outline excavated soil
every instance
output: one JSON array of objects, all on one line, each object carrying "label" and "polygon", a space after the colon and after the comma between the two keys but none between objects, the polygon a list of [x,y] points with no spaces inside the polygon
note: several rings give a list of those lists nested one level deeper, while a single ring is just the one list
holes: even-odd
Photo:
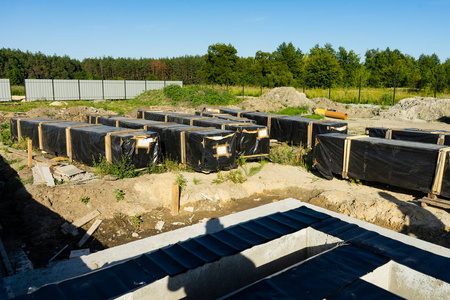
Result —
[{"label": "excavated soil", "polygon": [[[92,225],[92,221],[82,227],[78,236],[64,235],[60,229],[61,225],[81,217],[94,210],[98,210],[103,221],[99,228],[83,247],[93,252],[203,221],[286,198],[291,197],[422,239],[450,248],[450,216],[447,210],[429,206],[423,208],[418,201],[424,194],[400,189],[390,186],[365,182],[358,184],[337,178],[330,181],[324,179],[315,173],[307,172],[303,168],[267,163],[259,173],[250,177],[243,183],[226,182],[221,184],[213,183],[218,174],[208,174],[181,172],[188,182],[180,197],[181,208],[179,216],[171,216],[170,211],[172,186],[177,174],[170,172],[162,174],[149,174],[134,178],[118,180],[95,179],[84,182],[66,183],[52,187],[31,184],[32,170],[25,166],[26,158],[0,149],[1,162],[0,183],[3,192],[0,196],[0,217],[3,229],[2,238],[9,254],[23,250],[36,267],[45,266],[50,258],[66,245],[69,245],[56,259],[67,259],[71,250],[79,249],[77,244],[87,229]],[[407,120],[403,121],[377,116],[377,109],[363,107],[366,118],[356,117],[359,110],[352,113],[353,108],[321,98],[309,100],[302,94],[287,88],[275,89],[258,100],[252,99],[247,101],[255,107],[245,107],[249,109],[269,110],[285,102],[293,106],[302,106],[310,102],[321,108],[330,108],[349,113],[349,131],[353,133],[363,133],[366,126],[409,127],[450,130],[450,125],[441,122],[418,120]],[[108,115],[113,113],[88,107],[72,107],[68,108],[39,108],[24,114],[7,114],[7,117],[22,115],[29,117],[49,117],[67,120],[83,121],[83,115],[91,113]],[[243,169],[243,173],[260,164],[249,163]],[[123,190],[124,199],[117,199],[117,190]],[[86,205],[79,200],[86,196],[90,198]],[[80,168],[92,172],[92,168],[76,164]],[[126,115],[136,117],[136,109]],[[15,184],[16,191],[6,190]],[[155,229],[160,223],[164,222],[161,229]],[[185,112],[192,113],[193,109],[184,109]],[[284,95],[290,95],[287,102]]]},{"label": "excavated soil", "polygon": [[387,112],[382,114],[382,117],[387,119],[410,120],[418,120],[431,121],[438,120],[442,118],[448,118],[450,114],[450,99],[440,99],[428,97],[415,97],[401,100],[394,106],[390,108]]}]

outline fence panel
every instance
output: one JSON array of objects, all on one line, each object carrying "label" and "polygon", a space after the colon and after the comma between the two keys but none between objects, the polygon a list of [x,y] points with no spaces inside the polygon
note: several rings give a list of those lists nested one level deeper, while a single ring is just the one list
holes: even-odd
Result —
[{"label": "fence panel", "polygon": [[123,80],[105,80],[103,81],[104,87],[104,99],[124,99],[125,97],[125,84]]},{"label": "fence panel", "polygon": [[163,89],[165,85],[164,81],[147,81],[147,90],[154,90]]},{"label": "fence panel", "polygon": [[10,101],[12,100],[11,93],[10,79],[0,79],[0,101]]},{"label": "fence panel", "polygon": [[26,98],[28,101],[43,100],[53,100],[53,94],[52,79],[25,79],[25,88]]},{"label": "fence panel", "polygon": [[144,81],[130,80],[129,82],[127,79],[126,84],[126,99],[130,99],[135,97],[142,93],[142,92],[146,91],[146,82]]},{"label": "fence panel", "polygon": [[102,81],[100,80],[80,80],[80,98],[83,100],[99,100],[103,99],[103,92]]},{"label": "fence panel", "polygon": [[54,85],[54,89],[55,99],[58,100],[78,100],[80,99],[79,90],[78,80],[70,80],[60,79],[56,80],[56,78],[53,83]]},{"label": "fence panel", "polygon": [[[72,80],[60,79],[56,80],[48,79],[25,79],[25,85],[26,99],[30,101],[39,100],[90,100],[113,99],[128,99],[133,98],[147,90],[154,90],[161,89],[170,84],[175,84],[183,86],[183,81],[141,81],[133,80],[129,81],[119,80]],[[8,79],[3,79],[8,81],[8,93],[9,97],[5,96],[8,102],[11,98],[11,93]],[[5,101],[2,97],[0,93],[0,101]]]}]

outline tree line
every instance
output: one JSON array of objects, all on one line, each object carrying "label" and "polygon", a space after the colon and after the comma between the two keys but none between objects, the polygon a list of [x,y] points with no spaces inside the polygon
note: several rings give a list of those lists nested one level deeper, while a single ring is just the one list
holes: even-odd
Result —
[{"label": "tree line", "polygon": [[283,42],[272,52],[257,51],[253,57],[239,57],[235,46],[220,43],[209,46],[206,55],[187,56],[168,58],[114,58],[110,57],[94,58],[87,58],[80,61],[67,56],[45,55],[40,52],[33,53],[7,48],[0,49],[0,78],[10,78],[13,85],[23,84],[25,78],[72,79],[114,79],[137,80],[181,80],[186,84],[253,85],[269,87],[286,86],[303,87],[326,87],[330,85],[344,87],[355,87],[361,85],[365,87],[402,87],[432,90],[438,82],[438,91],[450,90],[450,57],[443,61],[435,54],[428,55],[423,54],[417,59],[396,49],[373,49],[366,51],[364,61],[352,50],[347,50],[341,46],[336,49],[330,44],[316,45],[306,53],[292,44]]}]

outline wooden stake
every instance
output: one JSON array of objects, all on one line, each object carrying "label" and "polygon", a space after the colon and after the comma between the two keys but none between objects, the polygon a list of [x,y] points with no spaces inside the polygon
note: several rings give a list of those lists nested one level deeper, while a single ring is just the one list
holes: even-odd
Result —
[{"label": "wooden stake", "polygon": [[33,159],[32,150],[32,140],[30,140],[32,139],[28,140],[28,167],[32,168],[32,157]]},{"label": "wooden stake", "polygon": [[172,212],[171,210],[172,215],[178,215],[179,211],[179,185],[178,183],[174,183],[173,185],[172,198]]}]

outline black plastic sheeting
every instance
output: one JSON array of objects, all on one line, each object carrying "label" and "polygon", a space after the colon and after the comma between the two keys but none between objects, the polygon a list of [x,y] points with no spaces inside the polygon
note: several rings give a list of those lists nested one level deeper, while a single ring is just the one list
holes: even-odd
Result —
[{"label": "black plastic sheeting", "polygon": [[386,134],[388,130],[391,130],[391,139],[398,140],[411,141],[424,143],[435,144],[439,144],[441,140],[440,139],[442,136],[444,139],[444,145],[450,145],[450,132],[446,131],[424,130],[417,129],[413,128],[401,129],[394,129],[371,127],[366,128],[366,134],[372,137],[386,138]]},{"label": "black plastic sheeting", "polygon": [[31,139],[33,148],[39,148],[39,138],[38,125],[42,122],[56,121],[58,120],[46,118],[38,119],[10,118],[10,124],[11,138],[13,142],[18,142],[18,126],[17,121],[20,119],[20,126],[21,136],[24,141],[27,138]]},{"label": "black plastic sheeting", "polygon": [[[199,126],[192,126],[180,124],[165,124],[163,125],[149,125],[147,128],[158,133],[161,138],[161,149],[164,156],[165,157],[182,163],[181,140],[182,131],[186,131],[185,136],[186,164],[194,170],[202,172],[213,172],[219,170],[228,170],[236,167],[236,135],[233,131],[210,129],[198,130]],[[226,149],[227,155],[219,155],[219,152]]]},{"label": "black plastic sheeting", "polygon": [[200,111],[196,111],[195,114],[198,115],[209,117],[213,117],[215,118],[227,120],[231,120],[235,122],[250,123],[256,123],[256,121],[245,118],[242,118],[228,114],[219,113],[215,112],[208,112]]},{"label": "black plastic sheeting", "polygon": [[[131,132],[111,135],[111,144],[112,162],[121,161],[123,155],[137,168],[147,167],[157,161],[159,157],[159,139],[157,133],[149,131],[141,131],[137,132]],[[127,130],[126,128],[114,127],[101,125],[95,126],[73,128],[70,130],[72,145],[72,155],[74,160],[88,165],[92,165],[100,160],[100,158],[105,156],[105,137],[108,132],[118,132]],[[142,148],[138,147],[136,137],[144,136],[152,140],[149,148]]]},{"label": "black plastic sheeting", "polygon": [[243,156],[247,158],[249,161],[261,159],[261,157],[268,157],[270,150],[270,140],[268,134],[267,127],[259,125],[250,124],[240,124],[230,120],[212,119],[201,119],[193,121],[195,126],[206,127],[213,127],[220,129],[230,130],[236,132],[236,145],[237,157]]},{"label": "black plastic sheeting", "polygon": [[192,125],[194,124],[190,124],[196,119],[208,119],[209,117],[193,115],[189,114],[171,114],[169,113],[167,117],[167,122],[175,122],[181,124],[188,125]]},{"label": "black plastic sheeting", "polygon": [[[261,281],[244,289],[230,297],[237,299],[255,298],[272,299],[349,299],[345,296],[369,299],[399,299],[394,295],[359,278],[391,260],[417,271],[445,282],[450,282],[450,259],[403,243],[306,207],[300,207],[285,212],[273,214],[238,224],[217,232],[200,236],[162,248],[114,266],[68,280],[44,286],[32,293],[20,297],[17,299],[101,299],[118,297],[146,285],[168,276],[175,276],[206,264],[219,261],[223,257],[234,255],[252,247],[259,245],[308,227],[339,238],[348,243],[311,259],[278,275]],[[225,295],[214,295],[217,298]]]},{"label": "black plastic sheeting", "polygon": [[[348,177],[375,182],[383,183],[395,186],[427,193],[431,192],[432,186],[434,181],[436,166],[439,150],[445,148],[444,146],[412,142],[365,137],[366,138],[352,140],[351,144],[348,168]],[[343,171],[343,166],[344,148],[345,140],[349,135],[331,133],[316,136],[317,143],[314,149],[314,166],[325,178],[332,179],[334,175],[341,175]]]},{"label": "black plastic sheeting", "polygon": [[126,120],[130,118],[126,117],[117,117],[105,116],[101,116],[97,118],[97,123],[100,124],[108,126],[118,127],[117,124],[117,122],[121,120]]},{"label": "black plastic sheeting", "polygon": [[[381,266],[389,261],[388,257],[381,256],[353,245],[346,245],[334,249],[305,262],[299,266],[291,268],[279,274],[256,283],[225,299],[324,299],[335,292],[357,280],[361,277]],[[390,293],[380,289],[385,295]]]},{"label": "black plastic sheeting", "polygon": [[339,133],[346,134],[348,130],[348,124],[343,122],[317,120],[305,118],[297,116],[280,116],[280,117],[271,117],[270,138],[283,142],[295,145],[302,145],[306,147],[308,144],[308,129],[311,123],[312,125],[311,146],[315,146],[313,142],[317,134],[330,133]]},{"label": "black plastic sheeting", "polygon": [[153,124],[153,125],[158,124],[162,124],[165,122],[146,120],[138,120],[124,119],[119,121],[118,123],[119,127],[134,129],[144,129],[145,126]]},{"label": "black plastic sheeting", "polygon": [[[171,115],[182,115],[183,113],[178,112],[160,111],[144,111],[143,114],[143,119],[150,120],[166,122],[166,116]],[[139,119],[139,114],[138,117]]]},{"label": "black plastic sheeting", "polygon": [[46,151],[46,152],[56,156],[67,156],[66,129],[69,127],[74,126],[85,125],[85,123],[66,121],[68,122],[63,122],[59,123],[44,123],[41,125],[42,131],[42,150]]}]

